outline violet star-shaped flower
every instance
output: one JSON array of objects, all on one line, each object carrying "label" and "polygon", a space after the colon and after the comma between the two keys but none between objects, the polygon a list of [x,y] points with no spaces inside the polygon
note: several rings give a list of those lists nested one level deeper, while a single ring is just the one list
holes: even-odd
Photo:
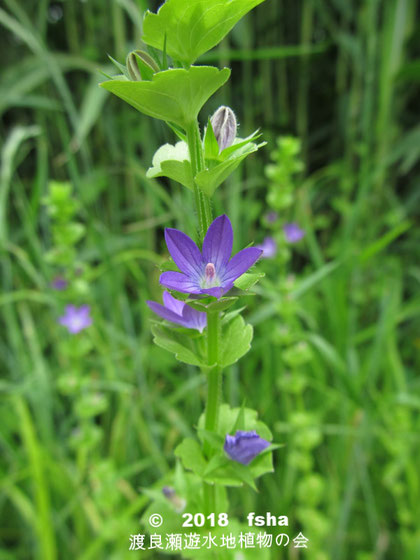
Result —
[{"label": "violet star-shaped flower", "polygon": [[151,301],[146,302],[150,309],[162,318],[171,322],[187,328],[196,329],[202,332],[207,323],[207,317],[205,312],[201,312],[192,308],[182,301],[180,301],[173,297],[170,293],[165,291],[163,294],[163,299],[164,305]]},{"label": "violet star-shaped flower", "polygon": [[55,290],[60,291],[64,290],[67,288],[68,284],[67,280],[63,277],[61,276],[56,276],[51,283],[51,287]]},{"label": "violet star-shaped flower", "polygon": [[79,308],[73,305],[67,305],[65,309],[65,313],[63,316],[59,317],[58,322],[62,325],[66,327],[71,334],[76,334],[82,330],[86,328],[92,324],[92,320],[90,316],[90,307],[87,305],[83,305],[79,307]]},{"label": "violet star-shaped flower", "polygon": [[276,255],[277,251],[277,245],[275,239],[272,237],[266,237],[261,244],[255,246],[263,251],[262,256],[262,258],[272,258]]},{"label": "violet star-shaped flower", "polygon": [[185,234],[177,229],[165,228],[165,238],[167,246],[172,258],[181,272],[171,271],[164,272],[160,278],[160,283],[166,287],[179,292],[193,294],[206,294],[219,298],[231,289],[235,280],[243,274],[255,263],[262,253],[261,249],[254,247],[245,248],[237,253],[234,257],[230,259],[233,245],[233,232],[230,220],[225,214],[215,219],[210,226],[203,241],[202,251],[201,253],[196,244]]},{"label": "violet star-shaped flower", "polygon": [[260,453],[270,445],[270,442],[262,438],[254,431],[245,431],[237,430],[234,436],[226,435],[224,447],[224,451],[228,454],[231,459],[240,463],[247,465]]},{"label": "violet star-shaped flower", "polygon": [[304,230],[301,229],[297,223],[291,222],[293,223],[287,223],[283,226],[283,230],[285,234],[286,240],[290,243],[295,243],[302,239],[305,234]]}]

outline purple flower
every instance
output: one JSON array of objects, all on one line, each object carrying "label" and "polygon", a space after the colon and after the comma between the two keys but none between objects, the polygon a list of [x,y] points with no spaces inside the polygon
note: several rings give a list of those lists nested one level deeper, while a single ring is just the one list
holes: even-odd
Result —
[{"label": "purple flower", "polygon": [[283,228],[286,239],[289,243],[295,243],[302,239],[305,234],[305,232],[299,227],[297,223],[288,223],[283,226]]},{"label": "purple flower", "polygon": [[90,306],[86,305],[79,306],[79,308],[73,305],[67,305],[65,309],[65,313],[63,316],[59,317],[58,321],[61,325],[66,326],[70,334],[76,334],[82,330],[86,328],[92,324],[92,320],[90,316]]},{"label": "purple flower", "polygon": [[278,213],[275,211],[269,211],[265,216],[266,221],[269,223],[273,223],[277,221],[278,217]]},{"label": "purple flower", "polygon": [[163,294],[163,299],[164,305],[151,301],[146,302],[150,309],[164,319],[188,328],[196,329],[202,332],[207,323],[207,318],[206,313],[195,310],[183,302],[176,299],[170,293],[165,291]]},{"label": "purple flower", "polygon": [[224,450],[229,456],[233,460],[243,464],[248,465],[256,456],[270,445],[270,442],[262,438],[254,431],[245,431],[237,430],[234,436],[226,435]]},{"label": "purple flower", "polygon": [[198,248],[196,244],[180,230],[165,228],[165,238],[168,249],[174,261],[181,272],[171,271],[164,272],[160,278],[160,283],[166,287],[179,292],[193,294],[206,294],[219,298],[233,287],[233,283],[255,263],[262,253],[261,249],[254,247],[246,248],[238,252],[234,257],[230,259],[233,243],[233,232],[230,220],[225,214],[215,219],[209,228],[203,242],[202,253]]},{"label": "purple flower", "polygon": [[55,290],[60,291],[64,290],[67,288],[68,284],[67,280],[63,277],[61,276],[56,276],[51,283],[51,287]]},{"label": "purple flower", "polygon": [[255,246],[263,251],[262,256],[262,258],[272,258],[276,255],[277,251],[277,245],[275,240],[271,237],[266,237],[261,244]]}]

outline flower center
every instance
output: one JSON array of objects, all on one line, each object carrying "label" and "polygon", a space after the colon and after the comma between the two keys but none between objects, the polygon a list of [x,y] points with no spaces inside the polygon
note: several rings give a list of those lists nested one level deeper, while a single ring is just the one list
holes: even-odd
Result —
[{"label": "flower center", "polygon": [[215,274],[215,267],[213,263],[207,263],[206,267],[205,268],[205,272],[206,280],[210,281],[214,278]]},{"label": "flower center", "polygon": [[204,274],[202,285],[203,288],[213,287],[219,283],[219,279],[217,278],[215,266],[212,262],[206,264]]}]

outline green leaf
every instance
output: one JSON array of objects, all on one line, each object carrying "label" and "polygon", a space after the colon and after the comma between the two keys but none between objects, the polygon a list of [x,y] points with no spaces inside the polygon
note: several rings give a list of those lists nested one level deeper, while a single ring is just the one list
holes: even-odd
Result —
[{"label": "green leaf", "polygon": [[[229,156],[241,148],[245,146],[250,143],[255,143],[255,141],[263,135],[259,132],[259,128],[250,135],[244,139],[237,137],[232,145],[224,149],[219,155],[219,159],[222,161],[226,160]],[[266,142],[263,142],[258,145],[258,148],[266,145]]]},{"label": "green leaf", "polygon": [[110,60],[117,68],[121,73],[123,75],[128,79],[129,79],[129,74],[128,74],[126,66],[120,63],[111,56],[108,53],[108,57]]},{"label": "green leaf", "polygon": [[215,432],[204,430],[198,428],[197,430],[198,436],[201,441],[206,441],[210,443],[213,448],[218,449],[222,449],[224,444],[225,438],[219,434]]},{"label": "green leaf", "polygon": [[191,470],[197,475],[202,476],[205,471],[207,464],[203,456],[201,448],[198,442],[191,438],[186,438],[181,444],[177,446],[174,452],[176,456],[180,458],[183,464],[184,468]]},{"label": "green leaf", "polygon": [[216,46],[241,18],[248,12],[264,0],[187,0],[167,0],[155,14],[147,11],[143,23],[143,33],[142,40],[147,44],[157,48],[163,50],[166,36],[166,52],[175,59],[180,61],[187,65],[191,64],[202,54]]},{"label": "green leaf", "polygon": [[188,146],[185,142],[181,141],[174,145],[169,144],[165,144],[158,149],[153,156],[152,165],[147,171],[146,176],[150,178],[165,176],[178,182],[190,189],[193,190],[194,186],[194,182],[189,155]]},{"label": "green leaf", "polygon": [[227,309],[233,305],[238,299],[238,297],[227,297],[215,301],[211,301],[207,303],[195,300],[187,300],[187,303],[196,310],[205,312],[210,311],[223,311]]},{"label": "green leaf", "polygon": [[245,354],[249,351],[253,335],[253,329],[251,325],[246,325],[242,317],[238,316],[228,324],[227,328],[223,331],[220,361],[220,366],[225,367],[234,363]]},{"label": "green leaf", "polygon": [[262,144],[258,145],[252,142],[235,151],[224,161],[218,164],[210,169],[206,169],[198,173],[195,178],[196,182],[202,190],[207,196],[211,197],[216,189],[239,165],[247,156],[256,151]]},{"label": "green leaf", "polygon": [[258,282],[261,278],[265,276],[265,273],[246,273],[241,276],[234,282],[234,286],[244,291],[248,290]]},{"label": "green leaf", "polygon": [[142,81],[114,80],[103,82],[100,86],[113,93],[141,112],[151,117],[175,123],[184,129],[197,118],[199,112],[204,104],[229,78],[230,70],[226,68],[220,70],[214,67],[200,66],[186,69],[172,69],[155,73],[151,81]]},{"label": "green leaf", "polygon": [[175,358],[180,361],[192,365],[202,367],[206,365],[204,361],[199,356],[192,340],[185,334],[178,333],[162,325],[153,325],[151,330],[154,336],[154,341],[156,345],[175,354]]},{"label": "green leaf", "polygon": [[90,418],[96,416],[100,414],[106,410],[108,406],[108,400],[106,396],[101,394],[95,393],[86,393],[79,398],[76,402],[75,409],[76,415],[82,418]]},{"label": "green leaf", "polygon": [[[230,463],[230,459],[228,459],[226,455],[219,453],[212,457],[208,463],[204,472],[204,476],[208,476],[218,470],[222,468],[226,468]],[[223,441],[221,446],[223,446]]]},{"label": "green leaf", "polygon": [[[222,162],[228,159],[231,155],[245,146],[254,143],[262,134],[257,130],[247,137],[243,139],[239,137],[236,137],[233,144],[224,149],[223,151],[219,152],[219,147],[211,125],[210,119],[207,127],[206,127],[204,139],[204,156],[207,163],[210,163],[210,168],[212,167],[211,163],[215,161]],[[258,148],[266,144],[266,141],[257,146]]]},{"label": "green leaf", "polygon": [[217,140],[215,136],[211,122],[209,117],[208,122],[204,136],[204,155],[205,159],[218,159],[219,153],[219,146]]}]

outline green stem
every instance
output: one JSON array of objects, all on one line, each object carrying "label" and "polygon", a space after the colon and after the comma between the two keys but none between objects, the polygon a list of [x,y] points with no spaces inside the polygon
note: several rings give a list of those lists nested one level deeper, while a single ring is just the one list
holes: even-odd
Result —
[{"label": "green stem", "polygon": [[[208,383],[208,391],[205,415],[205,430],[216,431],[217,427],[220,395],[221,389],[221,370],[217,364],[219,356],[219,313],[208,311],[207,316],[207,341],[208,363],[209,367],[207,375]],[[187,138],[192,170],[194,177],[205,168],[204,155],[198,121],[194,120],[186,129]],[[212,212],[210,200],[194,181],[194,199],[199,223],[200,239],[201,243],[212,221]],[[210,485],[204,482],[203,489],[204,506],[207,515],[217,511],[216,494],[214,485]],[[203,449],[205,456],[209,457],[211,453],[211,447],[208,441],[204,441]]]},{"label": "green stem", "polygon": [[[209,369],[207,374],[208,386],[208,391],[205,415],[205,430],[213,432],[217,430],[221,388],[221,369],[217,364],[219,357],[219,312],[209,311],[207,314],[207,343],[208,361]],[[207,514],[212,513],[216,513],[217,507],[215,489],[214,485],[204,483],[203,487],[204,501]],[[203,448],[205,456],[210,458],[211,454],[211,446],[206,439]]]},{"label": "green stem", "polygon": [[[198,121],[196,120],[187,126],[186,131],[187,135],[187,139],[193,175],[195,177],[198,173],[204,169],[204,156],[201,138]],[[210,200],[206,195],[205,196],[194,180],[194,199],[199,223],[200,237],[202,241],[212,221],[212,214]]]},{"label": "green stem", "polygon": [[[207,374],[208,386],[208,390],[205,417],[205,430],[210,431],[216,431],[217,427],[221,386],[221,369],[217,364],[219,357],[219,313],[214,311],[207,311],[207,339],[208,361],[209,369]],[[205,442],[204,447],[204,451],[207,457],[210,452],[209,442]]]}]

